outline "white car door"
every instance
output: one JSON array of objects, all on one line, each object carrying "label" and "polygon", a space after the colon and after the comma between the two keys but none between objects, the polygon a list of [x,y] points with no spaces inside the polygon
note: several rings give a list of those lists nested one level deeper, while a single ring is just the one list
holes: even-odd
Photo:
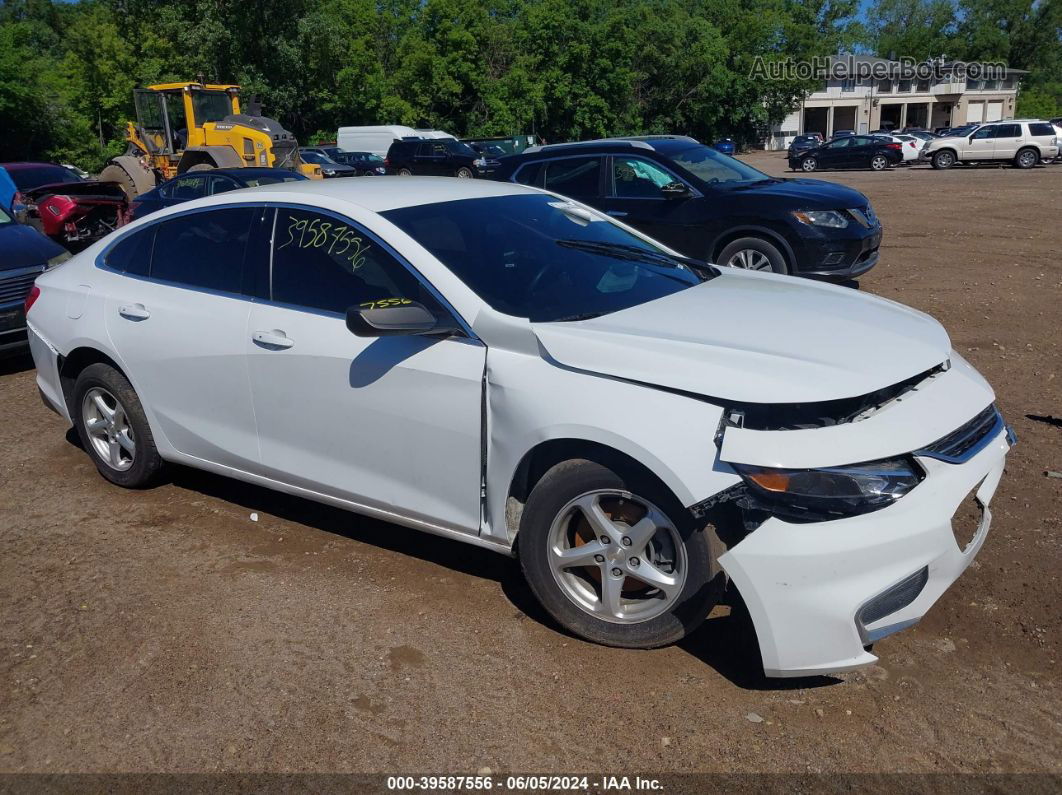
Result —
[{"label": "white car door", "polygon": [[263,209],[245,206],[205,209],[175,216],[145,227],[120,241],[105,256],[105,265],[126,275],[114,279],[105,303],[106,327],[119,355],[125,363],[140,398],[154,416],[158,429],[179,453],[243,470],[257,465],[258,449],[245,356],[245,331],[250,302],[243,292],[243,267],[249,231]]},{"label": "white car door", "polygon": [[998,159],[1010,159],[1014,158],[1018,150],[1025,141],[1021,123],[1002,123],[995,126],[996,132],[994,140],[994,156]]},{"label": "white car door", "polygon": [[967,142],[963,146],[959,157],[963,160],[989,160],[994,158],[996,127],[991,125],[980,128],[967,138]]},{"label": "white car door", "polygon": [[352,221],[324,211],[279,207],[275,221],[268,298],[251,305],[245,345],[260,446],[262,475],[305,489],[468,533],[479,532],[482,453],[482,386],[487,348],[468,336],[412,336],[358,337],[346,328],[345,312],[350,306],[410,298],[439,314],[450,314],[428,286],[387,247]]}]

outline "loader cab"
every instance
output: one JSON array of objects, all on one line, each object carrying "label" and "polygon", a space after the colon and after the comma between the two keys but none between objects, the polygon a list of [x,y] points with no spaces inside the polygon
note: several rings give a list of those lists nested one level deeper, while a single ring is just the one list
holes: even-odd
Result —
[{"label": "loader cab", "polygon": [[227,117],[240,114],[238,87],[230,85],[164,84],[134,91],[139,133],[151,155],[178,155],[187,147],[204,145],[207,141],[202,125],[212,122],[221,122]]}]

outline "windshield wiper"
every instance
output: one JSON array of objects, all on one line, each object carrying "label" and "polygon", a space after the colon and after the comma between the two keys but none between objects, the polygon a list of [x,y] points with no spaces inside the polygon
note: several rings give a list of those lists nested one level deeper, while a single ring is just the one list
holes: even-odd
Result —
[{"label": "windshield wiper", "polygon": [[572,239],[556,240],[559,246],[610,256],[622,260],[642,262],[661,265],[672,268],[689,268],[705,281],[718,275],[718,271],[707,263],[679,255],[672,255],[648,250],[633,245],[611,242],[591,241]]},{"label": "windshield wiper", "polygon": [[574,314],[557,318],[552,318],[547,322],[570,322],[593,319],[601,316],[606,313],[602,311],[597,312],[587,312]]}]

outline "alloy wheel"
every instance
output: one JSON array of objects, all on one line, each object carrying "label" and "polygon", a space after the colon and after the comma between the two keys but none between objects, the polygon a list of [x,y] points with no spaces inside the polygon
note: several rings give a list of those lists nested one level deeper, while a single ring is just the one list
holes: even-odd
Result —
[{"label": "alloy wheel", "polygon": [[667,612],[682,594],[687,572],[685,547],[677,529],[665,513],[648,501],[621,490],[595,490],[583,494],[570,501],[555,517],[548,534],[548,562],[555,580],[566,597],[586,613],[612,623],[630,624],[648,621]]},{"label": "alloy wheel", "polygon": [[871,162],[871,167],[875,170],[883,170],[887,167],[887,162],[884,157],[879,155],[874,157]]},{"label": "alloy wheel", "polygon": [[750,270],[767,271],[772,271],[773,267],[767,255],[760,251],[755,249],[743,249],[734,253],[727,262],[726,265],[732,267]]},{"label": "alloy wheel", "polygon": [[1033,152],[1026,150],[1019,155],[1019,164],[1024,168],[1029,168],[1036,164],[1037,156]]},{"label": "alloy wheel", "polygon": [[817,165],[815,158],[810,157],[804,159],[801,163],[802,170],[806,172],[811,172],[816,169]]},{"label": "alloy wheel", "polygon": [[82,402],[82,420],[90,441],[99,458],[108,466],[117,471],[126,471],[132,467],[136,454],[136,444],[133,431],[126,410],[112,393],[101,387],[93,387],[86,392]]}]

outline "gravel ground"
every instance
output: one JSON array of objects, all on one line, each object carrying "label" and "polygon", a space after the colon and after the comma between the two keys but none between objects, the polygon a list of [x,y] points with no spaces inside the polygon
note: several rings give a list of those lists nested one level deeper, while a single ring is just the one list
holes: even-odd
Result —
[{"label": "gravel ground", "polygon": [[[681,645],[651,652],[593,646],[560,633],[535,605],[513,562],[495,554],[186,469],[150,492],[128,492],[106,484],[37,397],[29,361],[0,362],[0,710],[0,771],[237,771],[494,772],[887,771],[1062,772],[1062,705],[1058,673],[1062,556],[1062,480],[1045,475],[1062,469],[1060,374],[1062,165],[1025,172],[1002,168],[906,169],[816,175],[864,190],[886,226],[881,262],[859,288],[929,311],[948,327],[957,348],[989,378],[1020,438],[994,502],[995,524],[978,559],[919,626],[878,644],[879,665],[851,674],[796,681],[767,681],[748,666],[734,619],[721,614]],[[784,174],[784,158],[760,152],[747,160],[773,174]]]}]

